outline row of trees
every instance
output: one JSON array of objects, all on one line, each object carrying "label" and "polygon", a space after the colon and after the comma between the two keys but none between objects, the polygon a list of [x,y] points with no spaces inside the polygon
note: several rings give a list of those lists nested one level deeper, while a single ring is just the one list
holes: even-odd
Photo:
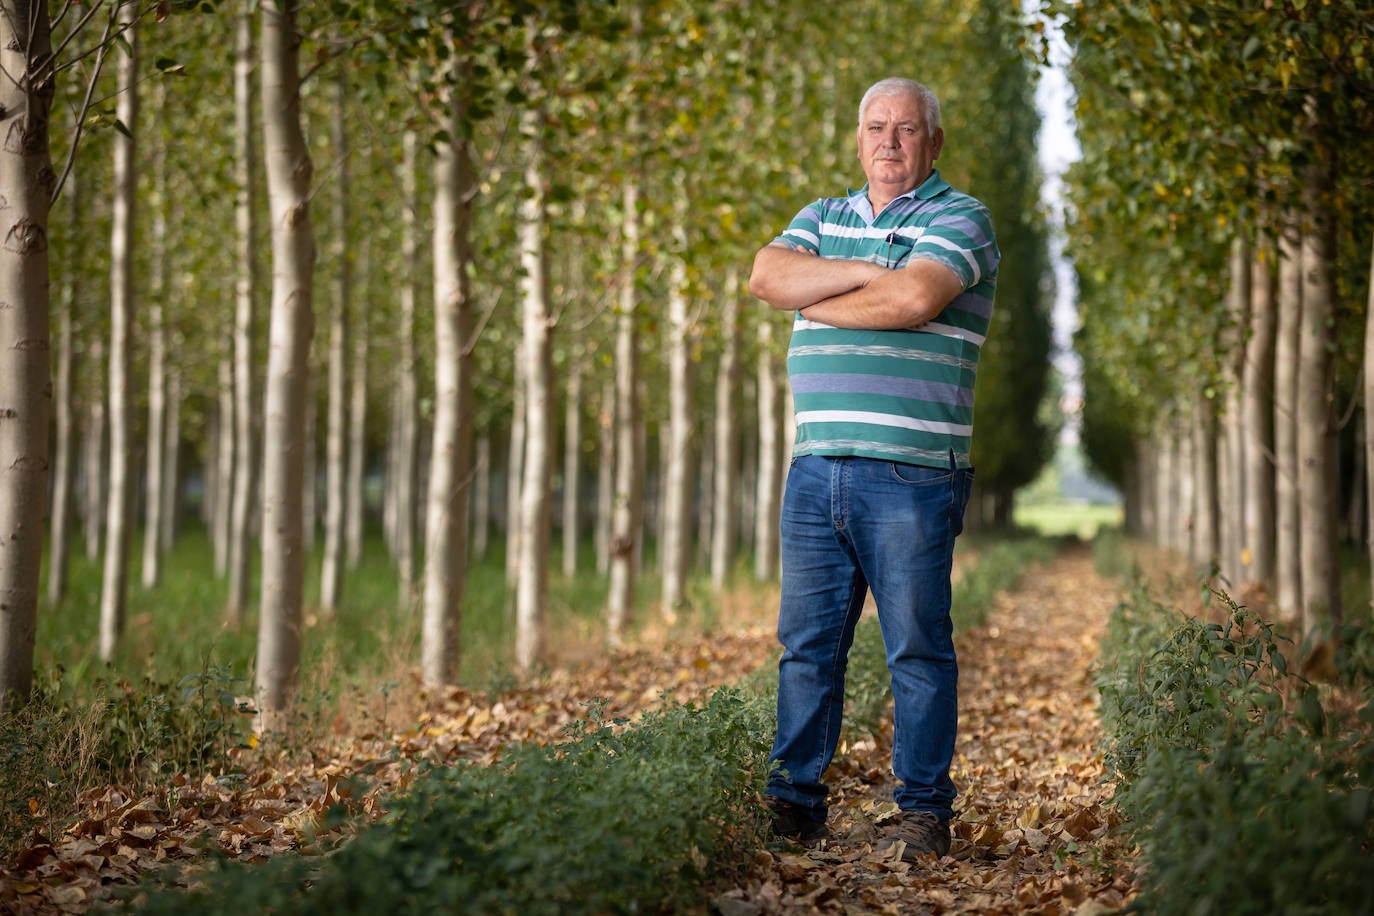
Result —
[{"label": "row of trees", "polygon": [[[304,559],[317,518],[323,520],[321,604],[334,607],[360,543],[366,504],[379,515],[409,603],[423,615],[421,671],[432,686],[454,679],[465,569],[497,516],[505,526],[520,666],[542,658],[554,515],[560,516],[565,569],[574,568],[589,525],[607,581],[607,639],[625,633],[649,528],[657,543],[665,614],[681,606],[690,565],[706,558],[718,584],[747,547],[762,577],[775,572],[777,499],[786,458],[785,319],[744,299],[749,258],[809,200],[856,183],[852,127],[861,90],[881,76],[911,73],[940,92],[947,117],[945,175],[992,206],[1004,255],[999,301],[978,394],[980,482],[992,517],[1007,518],[1013,493],[1045,463],[1053,434],[1038,409],[1050,383],[1045,223],[1036,208],[1034,69],[1020,53],[1023,23],[989,0],[964,0],[922,17],[887,3],[856,4],[838,31],[824,6],[658,0],[637,4],[343,0],[323,5],[271,1],[183,5],[108,1],[62,10],[2,1],[6,118],[32,136],[22,173],[5,145],[6,232],[32,224],[45,246],[4,245],[0,348],[26,354],[22,372],[7,356],[0,394],[0,690],[11,703],[30,689],[43,527],[49,540],[47,613],[60,613],[73,517],[105,559],[100,654],[113,658],[121,637],[132,529],[144,525],[143,585],[154,588],[191,480],[205,484],[201,510],[213,534],[231,623],[249,619],[249,558],[260,555],[256,694],[265,722],[288,706],[300,659]],[[70,181],[56,206],[50,164],[71,154]],[[368,471],[382,479],[381,500],[363,500]],[[49,461],[49,320],[53,338],[51,456]],[[917,73],[905,49],[923,48]]]},{"label": "row of trees", "polygon": [[1085,364],[1085,441],[1092,460],[1127,493],[1128,518],[1136,528],[1219,568],[1234,589],[1267,589],[1281,618],[1312,639],[1342,622],[1339,564],[1342,542],[1365,542],[1370,532],[1368,406],[1374,402],[1374,310],[1368,306],[1374,215],[1374,9],[1356,0],[1243,0],[1205,5],[1177,2],[1075,4],[1055,1],[1043,12],[1061,18],[1072,45],[1081,159],[1069,175],[1073,209],[1069,246],[1079,271],[1083,320],[1077,345]]}]

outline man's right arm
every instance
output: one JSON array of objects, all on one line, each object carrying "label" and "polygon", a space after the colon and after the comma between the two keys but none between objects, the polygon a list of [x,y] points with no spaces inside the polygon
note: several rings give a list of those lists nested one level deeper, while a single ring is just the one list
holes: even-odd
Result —
[{"label": "man's right arm", "polygon": [[859,288],[887,271],[878,265],[858,260],[825,259],[803,249],[794,249],[778,242],[773,242],[761,249],[755,257],[749,283],[750,292],[779,310],[796,310]]}]

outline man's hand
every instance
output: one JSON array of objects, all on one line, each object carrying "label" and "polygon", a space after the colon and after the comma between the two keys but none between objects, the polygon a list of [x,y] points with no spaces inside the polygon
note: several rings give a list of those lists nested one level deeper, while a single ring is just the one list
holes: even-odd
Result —
[{"label": "man's hand", "polygon": [[760,250],[755,258],[749,284],[752,293],[779,310],[798,310],[858,289],[892,271],[864,261],[821,258],[810,252],[773,243]]}]

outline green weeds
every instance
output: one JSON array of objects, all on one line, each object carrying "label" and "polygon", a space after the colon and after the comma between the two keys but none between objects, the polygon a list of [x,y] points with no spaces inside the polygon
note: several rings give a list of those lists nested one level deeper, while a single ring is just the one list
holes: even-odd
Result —
[{"label": "green weeds", "polygon": [[1135,908],[1150,913],[1306,914],[1374,912],[1374,870],[1372,864],[1374,751],[1366,735],[1374,719],[1374,704],[1366,705],[1358,721],[1341,721],[1326,713],[1321,690],[1290,670],[1274,627],[1219,593],[1229,613],[1225,624],[1209,624],[1171,612],[1138,583],[1131,596],[1116,609],[1101,654],[1108,662],[1098,673],[1106,735],[1105,756],[1117,784],[1116,800],[1128,818],[1127,828],[1141,849],[1144,890]]},{"label": "green weeds", "polygon": [[722,688],[702,705],[675,705],[631,723],[604,720],[596,709],[557,745],[513,747],[498,765],[430,770],[395,802],[386,820],[368,828],[326,860],[287,856],[253,867],[226,865],[198,879],[195,891],[158,893],[136,903],[140,913],[243,913],[509,913],[532,914],[670,912],[696,904],[703,883],[760,841],[759,795],[765,775],[771,728],[771,699]]}]

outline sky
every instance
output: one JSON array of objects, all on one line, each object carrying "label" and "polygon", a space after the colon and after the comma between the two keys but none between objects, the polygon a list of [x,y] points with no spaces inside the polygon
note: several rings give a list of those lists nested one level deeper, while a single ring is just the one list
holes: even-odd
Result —
[{"label": "sky", "polygon": [[1038,146],[1040,162],[1044,176],[1040,197],[1049,215],[1052,229],[1051,258],[1056,280],[1056,293],[1051,315],[1055,348],[1054,362],[1063,377],[1063,407],[1066,418],[1061,444],[1073,446],[1078,440],[1082,389],[1080,364],[1072,349],[1072,335],[1077,326],[1077,289],[1072,264],[1065,256],[1063,249],[1064,201],[1062,175],[1071,163],[1079,158],[1080,150],[1075,133],[1072,111],[1072,91],[1067,77],[1068,47],[1057,30],[1050,26],[1050,65],[1042,69],[1035,100],[1043,121]]}]

